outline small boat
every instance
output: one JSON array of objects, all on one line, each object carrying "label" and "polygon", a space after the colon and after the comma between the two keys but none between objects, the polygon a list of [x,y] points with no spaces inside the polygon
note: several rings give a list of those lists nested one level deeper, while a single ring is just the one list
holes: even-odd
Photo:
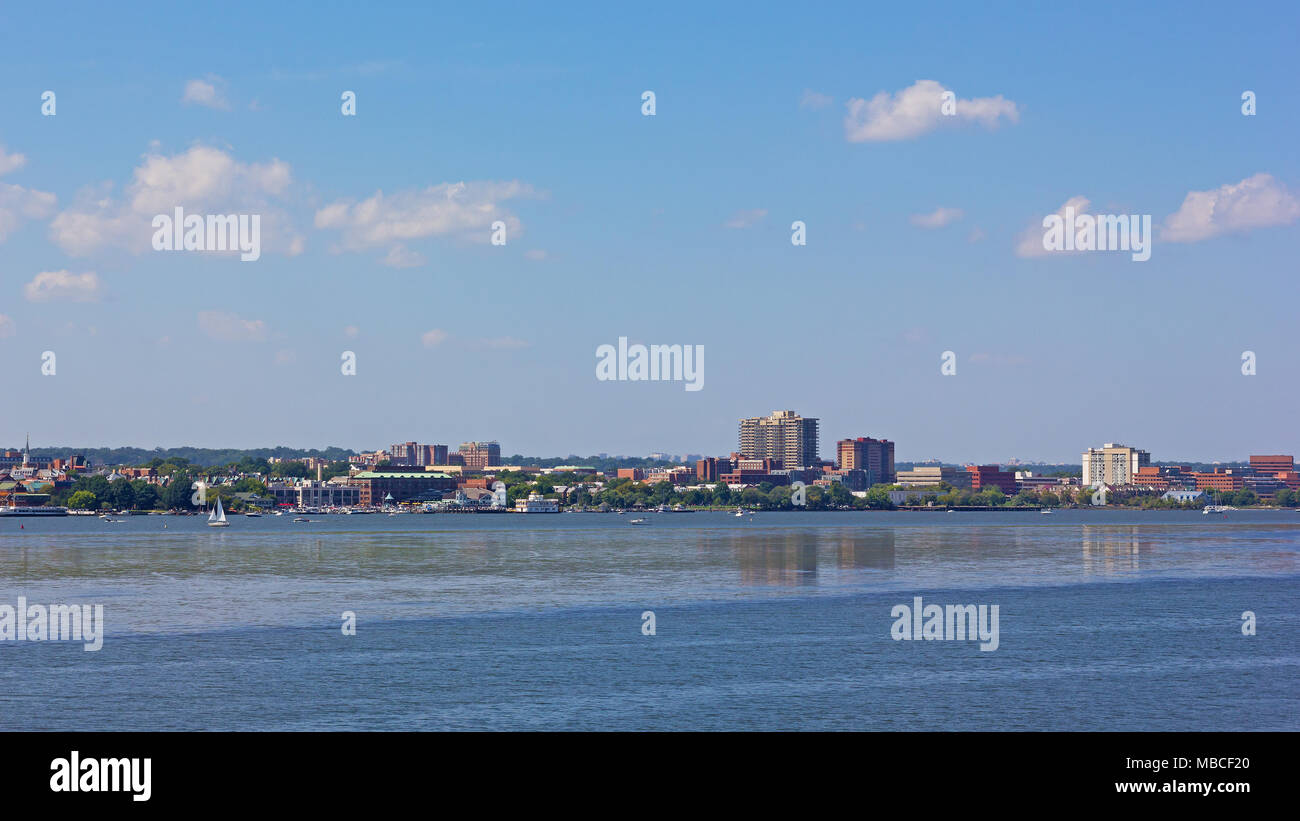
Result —
[{"label": "small boat", "polygon": [[646,524],[647,520],[644,518],[636,518],[629,520],[629,524],[637,525],[638,524]]},{"label": "small boat", "polygon": [[250,512],[252,511],[244,513],[245,517],[254,518],[260,517],[263,515],[258,512]]},{"label": "small boat", "polygon": [[1052,513],[1052,509],[1044,508],[1039,511],[1041,515],[1042,514],[1047,515]]},{"label": "small boat", "polygon": [[299,522],[303,523],[310,522],[310,519],[300,516],[294,518],[292,522]]},{"label": "small boat", "polygon": [[215,506],[210,513],[207,524],[211,527],[225,527],[229,526],[223,509],[221,503],[220,497],[218,495]]},{"label": "small boat", "polygon": [[745,514],[744,510],[738,507],[734,514],[735,518],[743,518]]}]

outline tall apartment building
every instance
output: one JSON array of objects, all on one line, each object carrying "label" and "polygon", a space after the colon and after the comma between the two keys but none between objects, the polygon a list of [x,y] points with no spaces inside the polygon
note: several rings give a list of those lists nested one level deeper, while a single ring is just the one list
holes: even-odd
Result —
[{"label": "tall apartment building", "polygon": [[803,418],[791,410],[775,411],[768,417],[757,417],[742,419],[739,424],[739,452],[747,457],[763,459],[778,459],[786,468],[797,469],[811,466],[819,461],[819,420],[815,418]]},{"label": "tall apartment building", "polygon": [[1104,483],[1110,485],[1124,485],[1133,484],[1140,468],[1150,465],[1150,453],[1115,443],[1107,443],[1101,448],[1090,448],[1082,453],[1082,485],[1089,486]]},{"label": "tall apartment building", "polygon": [[500,450],[499,443],[492,441],[487,442],[468,442],[460,444],[458,451],[464,460],[464,465],[467,470],[484,470],[488,468],[501,465]]},{"label": "tall apartment building", "polygon": [[855,439],[845,439],[837,442],[837,469],[842,471],[855,470],[862,470],[866,473],[868,486],[879,484],[893,484],[896,478],[894,463],[894,443],[887,440],[879,440],[868,437],[860,437]]},{"label": "tall apartment building", "polygon": [[389,460],[392,465],[399,466],[407,466],[417,464],[417,452],[419,447],[416,442],[406,442],[408,443],[393,444],[389,449]]}]

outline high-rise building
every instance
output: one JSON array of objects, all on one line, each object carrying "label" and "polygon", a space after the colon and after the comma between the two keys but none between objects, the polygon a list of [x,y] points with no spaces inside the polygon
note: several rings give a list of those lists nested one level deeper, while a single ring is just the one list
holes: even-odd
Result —
[{"label": "high-rise building", "polygon": [[855,439],[845,439],[837,442],[837,468],[842,471],[855,470],[862,470],[866,472],[868,486],[879,484],[893,484],[896,478],[894,463],[894,443],[887,440],[879,440],[868,437],[860,437]]},{"label": "high-rise building", "polygon": [[417,456],[418,446],[416,442],[406,442],[392,445],[389,450],[389,460],[392,465],[397,466],[408,466],[417,464]]},{"label": "high-rise building", "polygon": [[1091,448],[1082,453],[1082,483],[1085,487],[1103,483],[1109,485],[1124,485],[1133,484],[1140,468],[1150,465],[1150,453],[1115,443],[1107,443],[1101,448]]},{"label": "high-rise building", "polygon": [[463,457],[466,470],[484,470],[489,467],[500,466],[501,464],[499,443],[492,441],[486,442],[467,442],[460,445],[457,452]]},{"label": "high-rise building", "polygon": [[739,452],[747,457],[765,459],[778,459],[785,468],[798,469],[819,464],[819,420],[815,418],[802,418],[792,410],[774,411],[769,417],[757,417],[742,419],[739,424]]}]

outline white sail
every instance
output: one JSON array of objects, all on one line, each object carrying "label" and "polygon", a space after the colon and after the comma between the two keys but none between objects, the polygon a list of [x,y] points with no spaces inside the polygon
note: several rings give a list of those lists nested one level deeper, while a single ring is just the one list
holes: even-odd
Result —
[{"label": "white sail", "polygon": [[214,510],[210,515],[210,521],[225,522],[226,518],[221,504],[220,497],[218,497]]}]

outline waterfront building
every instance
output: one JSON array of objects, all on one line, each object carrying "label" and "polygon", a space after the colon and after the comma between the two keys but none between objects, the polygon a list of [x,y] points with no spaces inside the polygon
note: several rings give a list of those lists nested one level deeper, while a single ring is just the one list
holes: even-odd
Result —
[{"label": "waterfront building", "polygon": [[866,472],[868,485],[895,483],[896,475],[894,464],[894,443],[887,440],[864,437],[853,439],[845,439],[837,442],[837,469],[842,471],[855,470],[862,470]]},{"label": "waterfront building", "polygon": [[461,444],[458,449],[459,456],[464,460],[464,464],[467,469],[482,471],[490,467],[501,466],[501,455],[499,443],[495,441],[486,442],[466,442]]},{"label": "waterfront building", "polygon": [[1200,490],[1227,491],[1235,491],[1244,489],[1245,485],[1246,472],[1239,468],[1217,468],[1212,472],[1196,472],[1192,474],[1196,482],[1196,489]]},{"label": "waterfront building", "polygon": [[998,487],[1004,494],[1013,495],[1017,492],[1017,484],[1014,471],[1002,471],[999,465],[970,465],[965,468],[971,476],[971,490],[977,493],[989,487]]},{"label": "waterfront building", "polygon": [[894,482],[905,487],[939,487],[941,483],[946,483],[954,488],[965,489],[971,489],[972,485],[971,473],[963,468],[943,466],[918,466],[908,470],[898,471]]},{"label": "waterfront building", "polygon": [[774,411],[770,416],[741,419],[739,425],[739,452],[747,457],[776,459],[790,469],[816,466],[820,464],[819,454],[819,419],[799,417],[793,410]]},{"label": "waterfront building", "polygon": [[1293,455],[1249,455],[1249,467],[1260,474],[1272,476],[1282,472],[1292,472],[1295,468]]},{"label": "waterfront building", "polygon": [[552,499],[547,499],[538,493],[532,491],[526,499],[518,499],[514,511],[520,513],[559,513],[559,505],[557,501]]},{"label": "waterfront building", "polygon": [[347,479],[347,484],[360,488],[359,504],[365,506],[379,505],[390,494],[394,502],[412,501],[430,491],[450,491],[456,489],[456,478],[443,472],[423,470],[395,470],[389,469],[358,472]]},{"label": "waterfront building", "polygon": [[1082,481],[1085,486],[1090,486],[1100,483],[1111,485],[1132,485],[1139,469],[1150,464],[1150,454],[1145,451],[1115,443],[1105,443],[1102,448],[1090,448],[1082,453]]}]

